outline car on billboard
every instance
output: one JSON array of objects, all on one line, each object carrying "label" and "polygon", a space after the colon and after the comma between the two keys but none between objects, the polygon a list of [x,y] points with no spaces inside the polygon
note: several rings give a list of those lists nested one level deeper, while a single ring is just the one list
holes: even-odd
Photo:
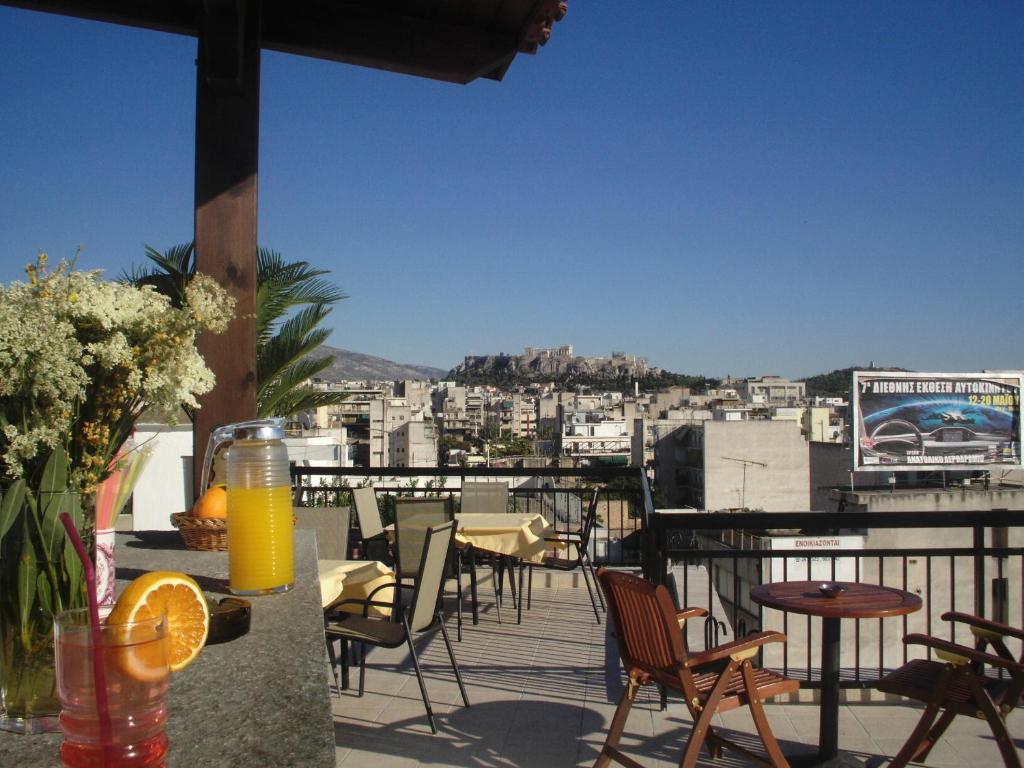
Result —
[{"label": "car on billboard", "polygon": [[899,406],[864,415],[864,435],[860,441],[861,452],[866,463],[875,463],[869,457],[877,458],[879,463],[888,464],[895,458],[958,455],[974,461],[992,461],[1012,455],[1016,429],[1013,414],[998,408],[980,405],[963,408],[960,402],[952,401],[947,408],[937,408],[935,400],[923,400],[917,403],[904,403]]}]

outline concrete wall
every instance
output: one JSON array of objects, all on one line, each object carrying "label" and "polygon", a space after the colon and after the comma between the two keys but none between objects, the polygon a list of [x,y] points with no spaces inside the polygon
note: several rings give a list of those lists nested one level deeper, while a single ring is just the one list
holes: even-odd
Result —
[{"label": "concrete wall", "polygon": [[192,425],[187,423],[182,425],[138,424],[135,435],[136,444],[152,446],[153,454],[140,476],[133,495],[132,505],[134,530],[173,530],[170,520],[170,514],[189,510],[193,504],[192,487]]},{"label": "concrete wall", "polygon": [[810,509],[808,447],[800,432],[799,424],[788,421],[739,421],[733,422],[709,421],[704,423],[704,466],[705,508],[710,510],[743,507],[768,511],[806,511]]}]

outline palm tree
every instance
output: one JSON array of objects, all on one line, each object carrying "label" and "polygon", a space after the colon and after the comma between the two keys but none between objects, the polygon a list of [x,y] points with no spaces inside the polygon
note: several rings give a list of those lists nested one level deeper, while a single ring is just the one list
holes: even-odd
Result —
[{"label": "palm tree", "polygon": [[[257,262],[256,328],[257,346],[257,412],[260,417],[287,416],[342,402],[346,397],[345,393],[320,391],[306,383],[334,362],[331,356],[316,357],[312,354],[329,336],[330,330],[319,326],[332,310],[335,303],[347,297],[342,290],[321,277],[329,271],[316,269],[304,261],[286,262],[279,253],[260,247]],[[163,253],[146,245],[146,256],[156,266],[149,269],[133,268],[124,278],[137,285],[150,285],[170,298],[175,307],[183,305],[185,289],[196,270],[194,243],[175,245]]]}]

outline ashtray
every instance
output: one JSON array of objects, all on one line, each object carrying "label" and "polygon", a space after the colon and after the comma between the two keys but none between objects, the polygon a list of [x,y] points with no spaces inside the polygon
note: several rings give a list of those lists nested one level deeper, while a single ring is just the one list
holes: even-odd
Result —
[{"label": "ashtray", "polygon": [[822,583],[819,587],[819,591],[828,598],[836,598],[846,591],[847,587],[841,584],[835,583]]}]

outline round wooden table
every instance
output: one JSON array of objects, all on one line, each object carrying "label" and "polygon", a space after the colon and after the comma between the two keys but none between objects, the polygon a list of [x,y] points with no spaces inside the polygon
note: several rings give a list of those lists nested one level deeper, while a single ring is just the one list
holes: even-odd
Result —
[{"label": "round wooden table", "polygon": [[822,617],[821,685],[822,689],[821,699],[818,760],[823,763],[836,758],[838,754],[839,666],[840,659],[840,620],[875,618],[905,615],[921,609],[922,601],[917,595],[895,588],[865,583],[843,582],[829,582],[846,588],[844,592],[830,598],[820,591],[821,581],[787,581],[760,585],[750,588],[750,598],[762,606],[788,612]]}]

